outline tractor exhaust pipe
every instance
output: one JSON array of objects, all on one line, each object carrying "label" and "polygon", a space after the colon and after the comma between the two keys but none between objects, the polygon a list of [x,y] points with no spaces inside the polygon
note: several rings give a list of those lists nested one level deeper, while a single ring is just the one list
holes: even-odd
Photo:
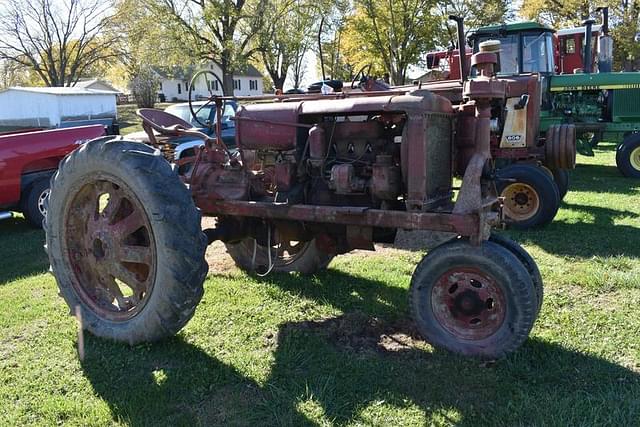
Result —
[{"label": "tractor exhaust pipe", "polygon": [[459,53],[460,71],[460,77],[462,84],[468,78],[469,72],[466,61],[466,45],[464,27],[464,20],[462,17],[454,15],[449,15],[449,20],[455,21],[457,25],[458,49]]},{"label": "tractor exhaust pipe", "polygon": [[592,33],[592,26],[595,21],[591,19],[589,19],[582,22],[585,27],[585,31],[584,38],[585,42],[583,60],[583,72],[586,74],[590,74],[592,71],[592,49],[591,45]]},{"label": "tractor exhaust pipe", "polygon": [[609,7],[600,7],[595,10],[602,13],[602,19],[601,34],[598,41],[598,50],[597,54],[598,60],[598,72],[612,72],[613,52],[613,42],[612,38],[609,34],[609,29],[608,25],[609,21]]}]

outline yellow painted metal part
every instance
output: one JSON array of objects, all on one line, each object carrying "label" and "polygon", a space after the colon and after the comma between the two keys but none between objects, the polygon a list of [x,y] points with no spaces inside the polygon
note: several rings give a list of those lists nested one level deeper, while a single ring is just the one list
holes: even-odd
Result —
[{"label": "yellow painted metal part", "polygon": [[520,109],[515,109],[516,104],[520,103],[520,98],[508,98],[506,104],[506,117],[505,124],[500,144],[500,148],[522,148],[526,147],[527,110],[526,105]]}]

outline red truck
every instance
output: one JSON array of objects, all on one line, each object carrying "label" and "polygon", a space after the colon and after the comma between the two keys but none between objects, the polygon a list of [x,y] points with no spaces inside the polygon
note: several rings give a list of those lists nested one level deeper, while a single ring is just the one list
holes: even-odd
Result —
[{"label": "red truck", "polygon": [[105,129],[103,125],[88,126],[50,130],[32,129],[0,133],[0,220],[10,218],[13,211],[22,212],[27,220],[32,226],[40,228],[46,211],[45,201],[49,193],[49,180],[53,173],[57,170],[59,162],[82,143],[105,134]]}]

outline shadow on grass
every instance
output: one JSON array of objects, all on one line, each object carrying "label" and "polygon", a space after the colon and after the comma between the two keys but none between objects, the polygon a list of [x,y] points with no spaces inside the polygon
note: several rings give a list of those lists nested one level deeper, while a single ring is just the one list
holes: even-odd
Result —
[{"label": "shadow on grass", "polygon": [[587,213],[594,219],[590,222],[569,222],[556,219],[542,229],[521,232],[513,231],[509,233],[514,239],[520,242],[528,241],[540,246],[546,251],[553,254],[586,258],[597,256],[608,256],[623,255],[636,258],[640,257],[640,238],[637,227],[613,223],[615,219],[629,218],[634,219],[640,217],[640,212],[636,212],[578,204],[564,203],[563,208],[573,211]]},{"label": "shadow on grass", "polygon": [[6,220],[0,222],[0,285],[3,285],[21,277],[29,276],[46,272],[48,268],[48,260],[43,247],[45,238],[43,230],[38,230],[30,227],[24,219],[19,217]]},{"label": "shadow on grass", "polygon": [[[83,367],[97,394],[109,403],[114,418],[134,425],[316,425],[318,420],[307,418],[302,409],[323,416],[332,423],[401,424],[407,414],[417,410],[446,424],[471,425],[639,425],[640,407],[636,398],[640,393],[640,376],[632,371],[597,357],[576,352],[550,343],[531,338],[520,351],[505,360],[492,364],[457,357],[443,351],[434,351],[418,337],[404,314],[406,291],[371,280],[330,271],[317,276],[312,283],[307,278],[277,275],[271,278],[285,289],[343,309],[345,314],[333,319],[285,323],[280,325],[271,347],[274,357],[269,377],[260,383],[246,377],[236,369],[177,337],[158,344],[133,348],[89,337],[87,344],[87,355]],[[361,412],[366,409],[379,418],[369,418]]]},{"label": "shadow on grass", "polygon": [[570,180],[569,191],[592,192],[606,193],[629,194],[637,193],[640,185],[640,180],[631,178],[624,177],[619,171],[616,166],[589,164],[579,164],[574,171],[570,171]]}]

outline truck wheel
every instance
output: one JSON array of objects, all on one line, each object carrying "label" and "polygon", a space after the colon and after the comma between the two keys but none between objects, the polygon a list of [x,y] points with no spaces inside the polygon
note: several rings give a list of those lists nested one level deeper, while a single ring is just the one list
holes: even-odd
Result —
[{"label": "truck wheel", "polygon": [[616,156],[616,164],[619,170],[625,177],[640,178],[640,133],[635,133],[625,137],[622,143],[617,147]]},{"label": "truck wheel", "polygon": [[[272,247],[272,272],[298,272],[302,274],[313,274],[326,268],[334,256],[317,249],[315,239],[307,242],[297,242],[291,241],[283,243],[277,247]],[[255,243],[255,239],[247,238],[236,244],[226,244],[227,251],[238,267],[247,272],[257,272],[261,274],[269,271],[269,261],[266,247]],[[254,260],[254,244],[256,247]]]},{"label": "truck wheel", "polygon": [[565,196],[568,191],[569,185],[569,174],[568,170],[564,169],[552,169],[553,177],[554,181],[558,189],[560,200],[561,202]]},{"label": "truck wheel", "polygon": [[419,331],[427,341],[433,345],[459,354],[487,359],[501,358],[514,351],[525,341],[531,330],[536,318],[537,297],[531,278],[526,268],[515,255],[502,246],[492,242],[483,242],[481,246],[475,247],[465,240],[459,240],[443,245],[428,253],[418,265],[413,275],[410,290],[410,306]]},{"label": "truck wheel", "polygon": [[140,143],[99,139],[88,142],[65,159],[52,180],[51,195],[45,226],[49,259],[62,296],[73,312],[76,307],[81,307],[84,328],[97,336],[131,344],[158,340],[173,335],[188,322],[203,294],[203,284],[208,268],[204,256],[207,240],[200,227],[200,216],[187,189],[158,151]]},{"label": "truck wheel", "polygon": [[537,299],[536,316],[540,312],[543,302],[544,291],[543,286],[543,282],[541,274],[534,259],[529,254],[525,249],[516,242],[505,236],[493,233],[488,240],[497,244],[510,251],[514,255],[515,255],[528,271],[532,281],[532,283],[536,292]]},{"label": "truck wheel", "polygon": [[526,229],[547,224],[552,221],[556,214],[560,203],[560,197],[558,188],[551,177],[540,167],[528,164],[513,164],[497,171],[497,188],[504,201],[503,209],[508,223],[517,229]]},{"label": "truck wheel", "polygon": [[22,197],[20,208],[26,219],[31,226],[35,228],[42,228],[47,209],[46,208],[47,202],[50,192],[50,184],[48,178],[39,178],[32,183]]}]

